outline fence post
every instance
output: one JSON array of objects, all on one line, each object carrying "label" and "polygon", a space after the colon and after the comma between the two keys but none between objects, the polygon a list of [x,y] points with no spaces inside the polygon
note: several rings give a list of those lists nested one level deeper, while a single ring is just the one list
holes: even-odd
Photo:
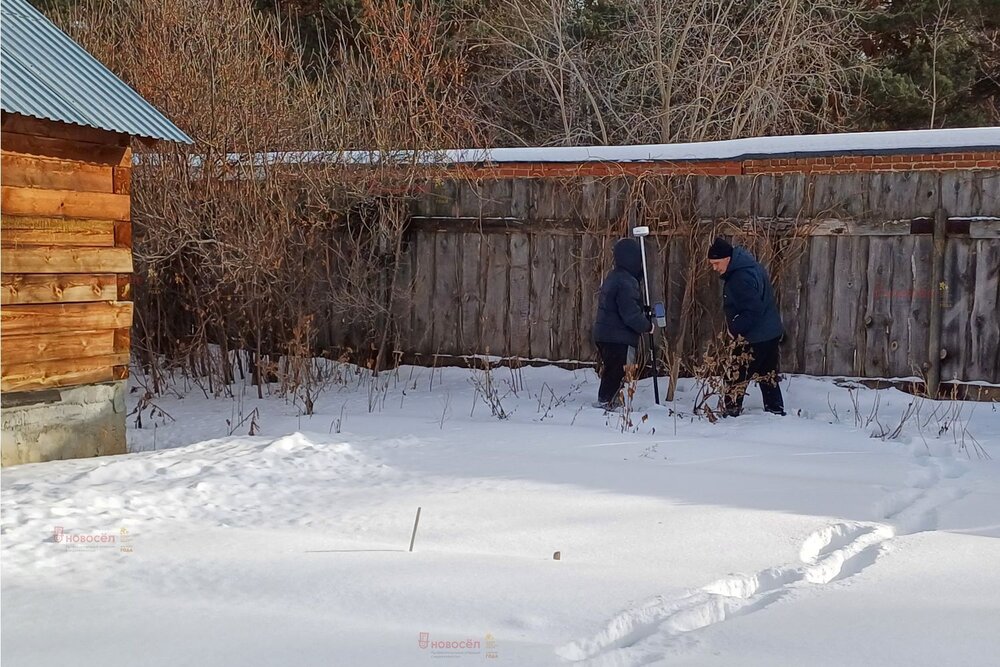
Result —
[{"label": "fence post", "polygon": [[943,280],[945,251],[946,245],[946,231],[948,216],[943,206],[939,205],[935,212],[933,227],[933,248],[930,293],[930,302],[928,352],[928,364],[926,370],[926,390],[929,397],[936,399],[938,395],[941,375],[941,329],[942,325],[941,306],[941,284]]}]

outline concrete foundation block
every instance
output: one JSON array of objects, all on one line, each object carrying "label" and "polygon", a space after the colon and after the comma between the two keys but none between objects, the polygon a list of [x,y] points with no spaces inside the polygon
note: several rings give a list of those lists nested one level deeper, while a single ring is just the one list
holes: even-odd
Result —
[{"label": "concrete foundation block", "polygon": [[4,466],[25,463],[126,453],[125,404],[126,381],[58,389],[4,394],[2,400],[0,447],[0,463]]}]

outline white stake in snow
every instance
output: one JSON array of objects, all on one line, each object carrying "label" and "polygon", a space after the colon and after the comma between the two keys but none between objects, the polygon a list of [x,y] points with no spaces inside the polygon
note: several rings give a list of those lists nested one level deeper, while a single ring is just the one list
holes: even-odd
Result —
[{"label": "white stake in snow", "polygon": [[421,507],[418,507],[416,513],[415,520],[411,537],[409,548],[409,552],[413,552],[414,543],[419,521],[421,511]]}]

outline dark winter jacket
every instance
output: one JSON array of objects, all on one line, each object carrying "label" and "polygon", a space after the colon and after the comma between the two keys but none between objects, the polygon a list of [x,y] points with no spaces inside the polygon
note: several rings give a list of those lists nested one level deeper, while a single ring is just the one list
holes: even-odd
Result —
[{"label": "dark winter jacket", "polygon": [[732,334],[742,336],[752,343],[764,342],[782,336],[784,331],[780,315],[775,300],[771,283],[766,271],[744,247],[735,246],[727,271],[720,276],[724,283],[723,298],[723,305],[729,329]]},{"label": "dark winter jacket", "polygon": [[641,249],[639,243],[632,239],[621,239],[614,245],[614,269],[608,273],[601,287],[597,313],[593,329],[593,340],[599,343],[616,343],[637,346],[640,335],[649,331],[651,327],[651,321],[645,313],[641,296],[639,281],[643,278]]}]

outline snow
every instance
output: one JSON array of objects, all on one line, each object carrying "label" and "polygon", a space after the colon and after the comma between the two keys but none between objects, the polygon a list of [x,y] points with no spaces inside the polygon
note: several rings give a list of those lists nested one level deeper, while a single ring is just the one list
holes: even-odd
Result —
[{"label": "snow", "polygon": [[[323,163],[372,164],[383,162],[406,164],[547,163],[728,160],[741,160],[774,156],[807,157],[815,155],[876,154],[972,151],[994,151],[1000,149],[1000,127],[960,128],[754,137],[729,140],[667,144],[568,147],[562,146],[531,147],[479,148],[433,151],[294,151],[227,155],[227,161],[234,163],[248,162],[255,166],[278,164]],[[157,155],[135,155],[135,164],[157,161]],[[192,155],[192,165],[199,168],[202,159]]]},{"label": "snow", "polygon": [[[511,418],[498,420],[474,393],[471,370],[403,368],[373,384],[366,374],[343,366],[345,381],[321,394],[312,417],[282,398],[242,386],[235,398],[207,398],[202,390],[178,380],[178,394],[152,400],[160,415],[143,410],[143,428],[129,415],[131,455],[8,467],[2,471],[2,656],[4,665],[422,665],[426,664],[603,665],[989,665],[1000,652],[1000,571],[1000,465],[973,452],[972,437],[1000,460],[1000,414],[995,404],[927,402],[894,389],[844,388],[829,380],[793,375],[784,386],[789,417],[764,415],[756,388],[747,397],[747,415],[713,424],[690,416],[695,384],[684,380],[673,408],[653,406],[650,382],[641,383],[631,428],[622,429],[620,416],[591,408],[597,385],[594,371],[541,368],[493,371]],[[892,429],[914,400],[920,409],[895,439],[871,438],[881,424]],[[407,551],[417,506],[423,508],[413,553]],[[83,536],[114,536],[115,543],[79,544]]]},{"label": "snow", "polygon": [[444,162],[576,162],[599,161],[618,162],[651,161],[732,160],[778,155],[805,156],[815,154],[884,153],[934,151],[949,149],[1000,149],[1000,127],[970,128],[847,133],[756,137],[718,141],[624,146],[551,147],[503,148],[449,151]]}]

